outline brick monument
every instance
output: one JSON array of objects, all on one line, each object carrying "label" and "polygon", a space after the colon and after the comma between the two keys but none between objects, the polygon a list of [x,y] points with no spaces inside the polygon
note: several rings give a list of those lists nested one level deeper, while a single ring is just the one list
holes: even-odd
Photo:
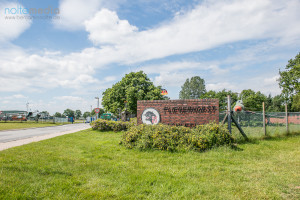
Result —
[{"label": "brick monument", "polygon": [[189,127],[193,127],[200,124],[205,124],[210,122],[214,122],[219,123],[219,99],[188,99],[186,100],[143,100],[137,101],[137,123],[140,124],[144,123],[147,124],[155,124],[160,123],[170,125],[184,126]]}]

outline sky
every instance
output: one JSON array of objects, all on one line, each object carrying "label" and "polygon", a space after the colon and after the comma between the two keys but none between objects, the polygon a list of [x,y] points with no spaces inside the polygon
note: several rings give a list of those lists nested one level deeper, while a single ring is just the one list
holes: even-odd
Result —
[{"label": "sky", "polygon": [[[245,89],[250,89],[274,96],[281,93],[277,82],[279,69],[283,71],[289,59],[294,58],[300,50],[300,0],[137,0],[133,1],[125,0],[33,0],[11,1],[0,0],[0,110],[26,110],[26,102],[31,110],[47,111],[51,114],[63,111],[68,108],[85,112],[97,107],[96,97],[100,97],[100,105],[103,91],[122,79],[128,73],[143,70],[155,84],[167,89],[171,99],[178,99],[181,87],[187,78],[198,75],[205,80],[206,89],[219,91],[225,88],[238,93]],[[41,13],[33,13],[34,8]]]}]

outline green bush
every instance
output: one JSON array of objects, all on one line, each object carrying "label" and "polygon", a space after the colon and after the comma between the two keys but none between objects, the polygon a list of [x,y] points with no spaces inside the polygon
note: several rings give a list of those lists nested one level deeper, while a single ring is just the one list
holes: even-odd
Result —
[{"label": "green bush", "polygon": [[107,120],[99,119],[91,123],[92,128],[93,130],[108,131],[112,131],[116,132],[126,130],[132,125],[128,122],[117,121],[113,121]]},{"label": "green bush", "polygon": [[130,127],[138,125],[137,124],[137,119],[135,118],[131,118],[129,122],[117,121],[113,121],[101,119],[99,119],[91,123],[92,128],[93,130],[108,131],[112,131],[116,132],[121,131],[125,131],[129,129]]},{"label": "green bush", "polygon": [[122,139],[120,143],[128,148],[149,149],[155,149],[171,151],[186,150],[190,150],[203,151],[215,147],[223,145],[230,145],[233,143],[233,139],[224,125],[215,124],[211,123],[212,124],[200,125],[192,129],[184,127],[178,126],[170,126],[161,124],[157,125],[143,125],[145,124],[130,127],[130,129],[123,134]]}]

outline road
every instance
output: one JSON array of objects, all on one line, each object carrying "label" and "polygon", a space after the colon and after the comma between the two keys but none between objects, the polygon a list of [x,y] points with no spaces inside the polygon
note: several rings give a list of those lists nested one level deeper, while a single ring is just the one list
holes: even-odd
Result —
[{"label": "road", "polygon": [[11,147],[18,146],[32,142],[39,141],[45,139],[47,139],[61,135],[67,134],[90,128],[90,124],[79,123],[81,124],[71,124],[59,126],[44,127],[38,128],[23,129],[19,130],[14,130],[0,131],[0,150],[6,149]]}]

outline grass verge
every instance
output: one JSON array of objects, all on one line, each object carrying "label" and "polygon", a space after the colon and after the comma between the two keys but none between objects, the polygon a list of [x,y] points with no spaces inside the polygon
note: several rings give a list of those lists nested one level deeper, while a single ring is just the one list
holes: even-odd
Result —
[{"label": "grass verge", "polygon": [[44,127],[49,126],[55,126],[62,125],[62,123],[47,123],[25,122],[0,122],[0,131],[3,130],[19,129],[30,128]]},{"label": "grass verge", "polygon": [[91,131],[91,129],[23,146],[10,149],[0,152],[0,199],[300,199],[300,151],[299,147],[300,141],[300,136],[295,136],[266,140],[257,140],[252,143],[241,144],[236,150],[227,147],[223,147],[202,153],[192,152],[184,152],[173,153],[161,151],[147,151],[131,150],[119,145],[121,133]]}]

